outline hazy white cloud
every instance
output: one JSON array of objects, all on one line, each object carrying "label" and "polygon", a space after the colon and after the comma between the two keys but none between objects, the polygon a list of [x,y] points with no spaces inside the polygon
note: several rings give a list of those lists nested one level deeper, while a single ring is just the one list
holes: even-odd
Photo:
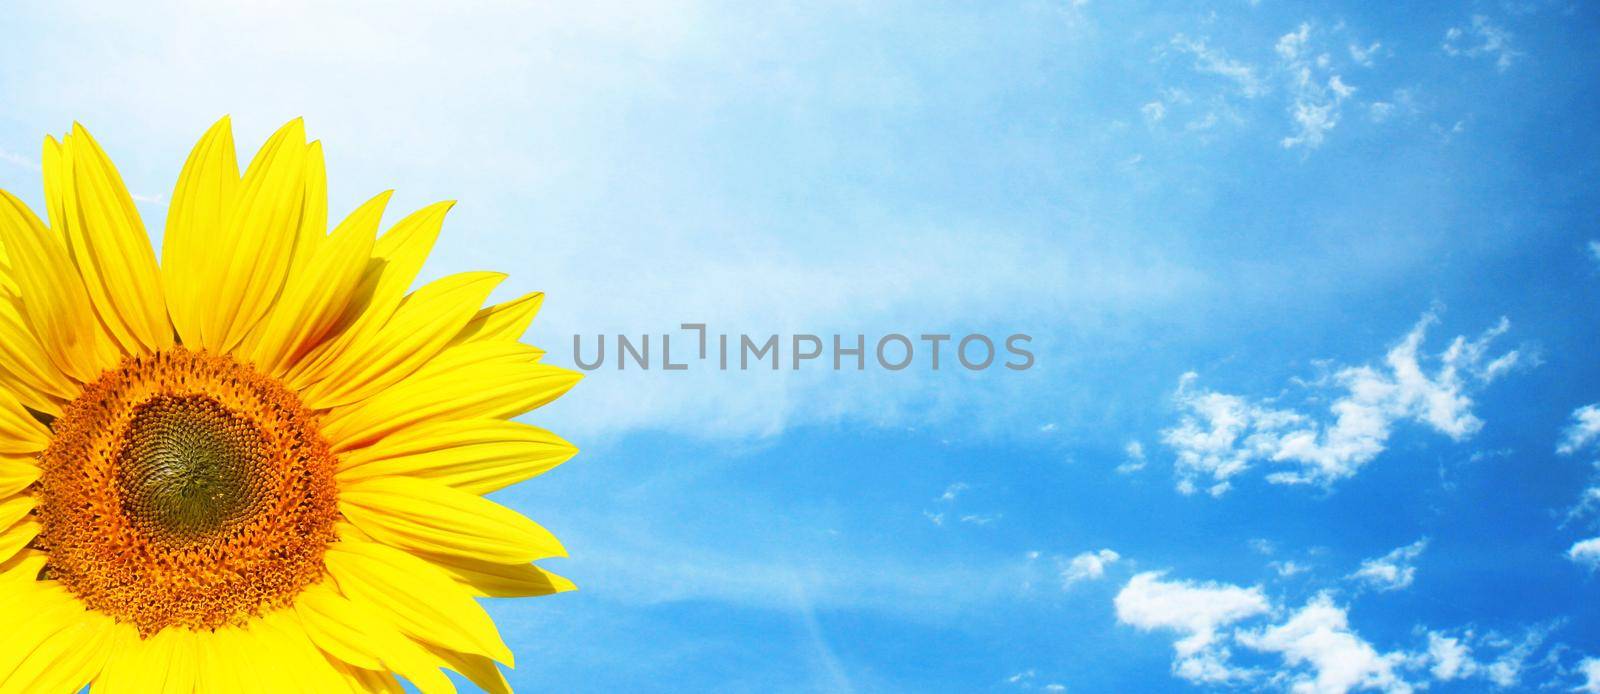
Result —
[{"label": "hazy white cloud", "polygon": [[1595,261],[1600,262],[1600,240],[1592,240],[1588,242],[1588,250]]},{"label": "hazy white cloud", "polygon": [[1420,351],[1427,329],[1437,318],[1428,313],[1386,354],[1382,364],[1345,367],[1309,384],[1316,394],[1333,400],[1323,418],[1239,396],[1197,388],[1198,374],[1184,373],[1174,399],[1180,413],[1178,424],[1162,432],[1162,441],[1176,453],[1179,490],[1191,494],[1202,484],[1215,496],[1230,489],[1230,479],[1260,461],[1290,468],[1268,474],[1269,482],[1281,484],[1329,484],[1352,475],[1383,451],[1397,422],[1417,422],[1456,441],[1469,439],[1484,423],[1472,413],[1471,393],[1510,371],[1521,359],[1518,350],[1490,356],[1489,344],[1510,328],[1505,319],[1476,338],[1456,337],[1445,351],[1431,356]]},{"label": "hazy white cloud", "polygon": [[1371,67],[1374,63],[1374,59],[1381,47],[1381,43],[1377,42],[1373,42],[1365,47],[1355,43],[1348,44],[1348,52],[1353,62],[1365,67]]},{"label": "hazy white cloud", "polygon": [[1397,674],[1408,658],[1404,653],[1380,653],[1349,627],[1346,609],[1334,604],[1330,595],[1323,593],[1315,597],[1282,624],[1258,630],[1240,632],[1237,637],[1239,643],[1254,650],[1280,654],[1286,667],[1284,674],[1294,692],[1325,694],[1343,693],[1356,689],[1369,689],[1387,692],[1410,692],[1413,688]]},{"label": "hazy white cloud", "polygon": [[1144,469],[1147,464],[1147,458],[1142,443],[1135,440],[1127,443],[1124,448],[1125,460],[1114,470],[1120,474],[1128,474]]},{"label": "hazy white cloud", "polygon": [[21,155],[4,148],[0,148],[0,162],[2,162],[36,172],[41,170],[41,166],[38,160],[34,158]]},{"label": "hazy white cloud", "polygon": [[1250,617],[1268,612],[1271,606],[1259,587],[1248,588],[1227,584],[1178,580],[1163,580],[1163,572],[1145,572],[1134,576],[1113,600],[1119,622],[1146,631],[1164,630],[1177,632],[1181,637],[1174,643],[1176,659],[1173,665],[1174,674],[1192,682],[1223,682],[1248,677],[1249,673],[1228,664],[1228,650],[1218,642],[1219,630]]},{"label": "hazy white cloud", "polygon": [[953,502],[965,491],[970,488],[967,483],[958,481],[950,484],[940,496],[935,500],[943,502]]},{"label": "hazy white cloud", "polygon": [[1307,572],[1311,568],[1292,560],[1269,562],[1268,566],[1274,570],[1280,578],[1287,578]]},{"label": "hazy white cloud", "polygon": [[1562,455],[1570,455],[1594,442],[1600,435],[1600,403],[1583,406],[1577,409],[1570,415],[1573,421],[1563,432],[1562,440],[1557,447],[1557,452]]},{"label": "hazy white cloud", "polygon": [[1083,552],[1073,557],[1061,574],[1064,585],[1068,586],[1081,581],[1097,580],[1104,577],[1106,568],[1121,559],[1120,554],[1108,548],[1092,552]]},{"label": "hazy white cloud", "polygon": [[1514,59],[1521,54],[1513,49],[1511,33],[1494,24],[1485,15],[1473,15],[1467,27],[1451,27],[1446,33],[1442,48],[1446,54],[1453,56],[1475,57],[1482,56],[1492,58],[1497,69],[1502,72],[1509,68]]},{"label": "hazy white cloud", "polygon": [[1365,560],[1357,571],[1350,575],[1350,578],[1380,591],[1388,591],[1406,588],[1414,582],[1416,569],[1413,563],[1427,547],[1428,539],[1422,538],[1411,544],[1397,548],[1382,556]]},{"label": "hazy white cloud", "polygon": [[1170,45],[1181,52],[1191,55],[1194,59],[1193,68],[1198,72],[1220,76],[1233,83],[1239,94],[1248,98],[1259,97],[1268,91],[1266,85],[1258,74],[1258,68],[1250,64],[1228,57],[1223,50],[1210,46],[1205,38],[1191,39],[1180,33],[1170,41]]},{"label": "hazy white cloud", "polygon": [[1304,147],[1312,150],[1322,144],[1328,132],[1339,124],[1342,103],[1355,92],[1355,88],[1345,83],[1339,74],[1330,70],[1331,60],[1326,54],[1311,55],[1308,48],[1312,30],[1310,23],[1302,23],[1296,30],[1280,37],[1275,47],[1283,69],[1289,74],[1291,99],[1288,107],[1295,130],[1279,142],[1285,148]]},{"label": "hazy white cloud", "polygon": [[1141,112],[1146,121],[1153,124],[1163,120],[1166,113],[1166,108],[1163,102],[1158,100],[1146,103],[1141,108]]}]

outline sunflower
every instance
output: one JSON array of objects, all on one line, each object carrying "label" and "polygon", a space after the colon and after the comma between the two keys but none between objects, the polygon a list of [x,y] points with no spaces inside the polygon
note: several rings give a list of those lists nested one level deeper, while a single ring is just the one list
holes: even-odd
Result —
[{"label": "sunflower", "polygon": [[0,624],[0,692],[273,692],[403,691],[400,677],[422,692],[454,691],[449,669],[491,692],[509,690],[498,663],[512,666],[512,655],[476,598],[530,596],[570,590],[571,583],[532,564],[565,551],[545,528],[481,496],[545,472],[577,452],[570,443],[512,418],[563,395],[579,375],[540,362],[543,351],[519,342],[542,301],[539,293],[484,307],[501,274],[476,272],[448,276],[409,291],[440,230],[449,202],[426,207],[377,234],[389,193],[377,195],[328,231],[325,171],[320,143],[307,143],[300,119],[277,130],[240,175],[228,119],[221,120],[193,148],[172,194],[159,265],[131,196],[105,153],[82,126],[44,144],[43,167],[47,224],[13,195],[0,190]]}]

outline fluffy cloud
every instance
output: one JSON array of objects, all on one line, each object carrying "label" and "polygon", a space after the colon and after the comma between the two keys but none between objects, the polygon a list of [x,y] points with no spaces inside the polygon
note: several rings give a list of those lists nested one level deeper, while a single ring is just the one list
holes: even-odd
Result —
[{"label": "fluffy cloud", "polygon": [[[1172,671],[1175,676],[1199,684],[1249,685],[1256,689],[1283,689],[1302,694],[1332,694],[1354,691],[1410,692],[1427,687],[1427,678],[1443,682],[1478,679],[1500,688],[1517,687],[1531,667],[1555,667],[1560,645],[1547,652],[1543,660],[1531,660],[1560,621],[1534,625],[1513,637],[1494,632],[1479,635],[1470,630],[1440,631],[1418,626],[1417,635],[1426,635],[1426,645],[1383,651],[1362,637],[1350,624],[1347,606],[1338,604],[1329,590],[1318,593],[1296,610],[1267,599],[1259,587],[1165,579],[1160,572],[1136,574],[1114,600],[1119,621],[1146,631],[1161,629],[1178,632]],[[1251,653],[1277,657],[1276,667],[1264,667],[1258,657],[1247,667],[1235,662],[1236,651],[1242,660]]]},{"label": "fluffy cloud", "polygon": [[1453,27],[1447,30],[1444,41],[1441,47],[1445,53],[1452,56],[1471,57],[1485,56],[1493,58],[1497,69],[1502,72],[1509,68],[1515,58],[1521,54],[1512,49],[1510,33],[1489,21],[1488,17],[1481,15],[1473,15],[1467,27]]},{"label": "fluffy cloud", "polygon": [[1327,416],[1322,418],[1239,396],[1196,388],[1197,373],[1183,374],[1174,399],[1181,414],[1178,424],[1162,432],[1162,441],[1176,453],[1179,491],[1193,493],[1203,481],[1212,495],[1220,495],[1230,488],[1230,479],[1260,461],[1289,467],[1266,476],[1273,484],[1329,484],[1351,476],[1383,451],[1397,422],[1418,422],[1456,441],[1472,437],[1484,423],[1472,413],[1471,392],[1507,373],[1519,362],[1518,350],[1490,357],[1489,344],[1510,328],[1506,318],[1473,340],[1458,335],[1444,352],[1427,356],[1420,351],[1427,330],[1437,319],[1428,313],[1386,354],[1382,364],[1345,367],[1311,383],[1317,394],[1332,399]]},{"label": "fluffy cloud", "polygon": [[1430,662],[1430,672],[1434,678],[1443,681],[1449,681],[1469,677],[1478,671],[1478,664],[1472,659],[1470,649],[1461,639],[1444,635],[1437,632],[1428,632],[1428,642],[1427,657]]},{"label": "fluffy cloud", "polygon": [[1084,552],[1072,558],[1062,572],[1063,584],[1069,586],[1080,581],[1091,580],[1098,580],[1104,576],[1106,567],[1120,560],[1121,556],[1116,552],[1110,549],[1102,549],[1097,552]]},{"label": "fluffy cloud", "polygon": [[1600,694],[1600,658],[1586,658],[1579,663],[1578,671],[1586,680],[1574,691],[1578,691]]},{"label": "fluffy cloud", "polygon": [[1428,538],[1423,538],[1411,544],[1397,548],[1381,557],[1364,560],[1357,571],[1349,577],[1381,591],[1388,591],[1400,589],[1410,586],[1414,582],[1416,568],[1411,564],[1424,550],[1428,543]]},{"label": "fluffy cloud", "polygon": [[1586,566],[1592,569],[1600,567],[1600,537],[1596,537],[1577,542],[1570,547],[1567,556],[1573,561]]},{"label": "fluffy cloud", "polygon": [[1583,406],[1577,409],[1572,414],[1573,423],[1564,430],[1562,440],[1557,448],[1557,452],[1562,455],[1569,455],[1574,453],[1596,440],[1600,435],[1600,403]]},{"label": "fluffy cloud", "polygon": [[1250,617],[1268,612],[1270,605],[1258,586],[1247,588],[1225,584],[1163,579],[1163,572],[1144,572],[1133,577],[1113,600],[1119,622],[1145,631],[1166,630],[1178,632],[1182,637],[1173,644],[1177,659],[1173,663],[1174,674],[1194,682],[1221,682],[1245,677],[1248,673],[1227,664],[1228,650],[1218,644],[1218,630]]},{"label": "fluffy cloud", "polygon": [[1242,632],[1237,637],[1240,643],[1254,650],[1279,654],[1288,668],[1286,676],[1294,692],[1322,694],[1342,693],[1355,689],[1373,689],[1388,692],[1409,692],[1413,690],[1396,672],[1408,659],[1403,653],[1380,654],[1374,647],[1349,628],[1346,610],[1334,604],[1331,597],[1325,593],[1315,597],[1282,624],[1256,631]]}]

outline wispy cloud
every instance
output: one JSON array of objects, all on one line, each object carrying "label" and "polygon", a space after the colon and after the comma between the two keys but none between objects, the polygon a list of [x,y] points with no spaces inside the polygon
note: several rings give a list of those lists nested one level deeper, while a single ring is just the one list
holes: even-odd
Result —
[{"label": "wispy cloud", "polygon": [[1408,587],[1414,582],[1416,571],[1414,562],[1428,546],[1428,538],[1422,538],[1411,544],[1397,548],[1382,556],[1365,560],[1357,571],[1351,574],[1349,578],[1380,591],[1392,591]]},{"label": "wispy cloud", "polygon": [[1119,474],[1130,474],[1144,469],[1147,465],[1147,459],[1143,444],[1136,440],[1127,442],[1124,448],[1124,460],[1114,470]]},{"label": "wispy cloud", "polygon": [[[1260,461],[1291,468],[1268,474],[1269,483],[1328,485],[1351,476],[1383,451],[1397,422],[1417,422],[1456,441],[1472,437],[1484,424],[1472,411],[1474,391],[1504,375],[1519,363],[1519,350],[1490,356],[1489,344],[1510,329],[1507,319],[1473,339],[1458,335],[1444,352],[1427,356],[1420,350],[1428,327],[1438,320],[1429,312],[1387,353],[1381,365],[1348,366],[1309,383],[1316,394],[1333,398],[1326,417],[1278,407],[1269,402],[1198,388],[1196,372],[1182,375],[1174,400],[1181,414],[1178,424],[1162,432],[1162,441],[1176,453],[1180,492],[1193,493],[1203,482],[1212,495],[1221,495],[1231,487],[1230,479]],[[1429,362],[1438,364],[1430,375],[1426,368]]]},{"label": "wispy cloud", "polygon": [[1447,30],[1441,48],[1447,54],[1452,56],[1473,57],[1482,56],[1492,58],[1497,70],[1503,72],[1509,68],[1515,59],[1522,55],[1512,47],[1512,36],[1508,31],[1493,23],[1485,15],[1474,15],[1467,26],[1452,27]]},{"label": "wispy cloud", "polygon": [[1193,57],[1193,68],[1200,73],[1218,76],[1232,83],[1237,92],[1244,97],[1251,98],[1262,96],[1269,91],[1267,86],[1258,73],[1258,68],[1251,64],[1231,58],[1222,49],[1211,46],[1205,38],[1194,39],[1179,33],[1171,39],[1170,45],[1177,50]]},{"label": "wispy cloud", "polygon": [[29,170],[37,172],[42,170],[41,165],[33,158],[20,155],[4,148],[0,148],[0,162],[2,162]]}]

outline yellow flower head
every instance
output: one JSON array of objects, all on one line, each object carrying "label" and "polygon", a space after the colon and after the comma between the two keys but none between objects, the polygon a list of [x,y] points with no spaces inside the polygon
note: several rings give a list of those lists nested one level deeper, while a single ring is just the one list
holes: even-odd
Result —
[{"label": "yellow flower head", "polygon": [[159,265],[131,197],[107,156],[82,126],[43,147],[47,224],[17,198],[0,189],[0,624],[0,692],[264,692],[401,691],[397,674],[424,692],[453,690],[446,668],[493,692],[509,690],[496,662],[512,666],[512,654],[475,598],[543,595],[573,588],[531,562],[565,552],[543,527],[480,496],[540,474],[577,452],[554,434],[510,419],[557,398],[578,381],[578,374],[540,363],[543,351],[518,342],[542,301],[539,293],[483,308],[501,274],[476,272],[449,276],[408,292],[440,230],[449,203],[424,208],[377,235],[388,193],[364,203],[329,232],[323,154],[296,119],[269,138],[241,177],[226,117],[195,146],[173,191]]}]

